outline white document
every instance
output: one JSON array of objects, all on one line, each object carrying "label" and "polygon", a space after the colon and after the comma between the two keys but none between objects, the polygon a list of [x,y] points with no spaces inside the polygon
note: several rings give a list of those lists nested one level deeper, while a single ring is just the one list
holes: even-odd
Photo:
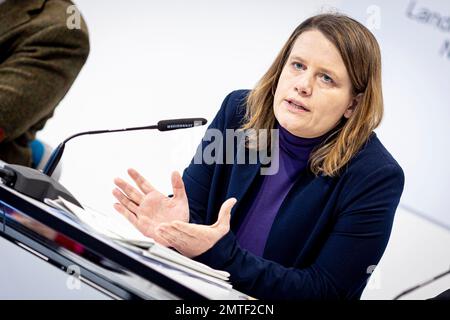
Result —
[{"label": "white document", "polygon": [[130,245],[135,246],[135,250],[148,257],[155,260],[160,261],[174,268],[178,268],[180,271],[194,273],[193,275],[215,283],[227,288],[232,288],[228,281],[230,274],[224,271],[214,269],[206,265],[184,256],[173,250],[156,243],[153,239],[145,236],[129,221],[125,217],[118,213],[102,213],[83,205],[85,210],[60,197],[56,200],[46,199],[45,202],[49,205],[58,209],[71,213],[75,216],[85,225],[89,228],[98,233],[121,243],[130,249]]}]

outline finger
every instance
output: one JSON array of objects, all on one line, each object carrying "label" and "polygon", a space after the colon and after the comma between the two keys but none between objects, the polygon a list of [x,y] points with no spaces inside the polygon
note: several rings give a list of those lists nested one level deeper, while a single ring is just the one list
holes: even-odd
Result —
[{"label": "finger", "polygon": [[128,210],[134,213],[137,213],[138,211],[138,206],[126,196],[117,188],[115,188],[112,193],[115,198]]},{"label": "finger", "polygon": [[114,178],[114,184],[122,190],[127,196],[130,199],[139,205],[142,201],[143,197],[142,193],[140,192],[132,186],[120,178],[116,178],[115,180]]},{"label": "finger", "polygon": [[179,232],[175,229],[176,228],[159,226],[156,229],[157,235],[158,235],[167,241],[172,246],[176,249],[182,249],[187,247],[188,245],[186,241],[186,236]]},{"label": "finger", "polygon": [[130,221],[133,225],[137,227],[139,222],[138,221],[137,216],[130,211],[121,204],[119,203],[115,203],[113,207],[117,211]]},{"label": "finger", "polygon": [[[167,224],[167,227],[170,227],[174,229],[179,233],[184,235],[187,239],[192,240],[197,239],[199,236],[205,232],[205,228],[209,227],[207,226],[194,224],[181,221],[174,221],[172,222]],[[162,225],[163,226],[166,224]]]},{"label": "finger", "polygon": [[182,234],[190,240],[197,239],[201,233],[204,233],[204,227],[207,227],[205,226],[201,226],[191,223],[180,221],[173,221],[173,222],[165,224],[161,224],[160,226],[164,228],[166,227],[169,228],[173,228],[175,232],[179,232],[177,233]]},{"label": "finger", "polygon": [[170,233],[178,239],[185,244],[191,242],[197,238],[195,237],[194,237],[187,233],[177,228],[171,224],[160,224],[157,228],[165,231]]},{"label": "finger", "polygon": [[212,226],[216,226],[229,227],[231,216],[231,211],[233,207],[237,201],[235,198],[230,198],[223,203],[220,209],[217,222]]},{"label": "finger", "polygon": [[171,180],[172,184],[174,199],[179,198],[179,199],[183,199],[187,198],[187,195],[186,195],[184,183],[180,174],[176,171],[174,171],[171,176]]},{"label": "finger", "polygon": [[128,171],[129,176],[132,178],[143,193],[146,194],[152,191],[155,191],[156,189],[141,175],[134,169],[130,168]]}]

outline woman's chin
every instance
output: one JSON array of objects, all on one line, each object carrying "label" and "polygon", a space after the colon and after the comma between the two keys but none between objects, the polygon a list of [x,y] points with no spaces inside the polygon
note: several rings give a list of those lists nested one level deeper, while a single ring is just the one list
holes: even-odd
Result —
[{"label": "woman's chin", "polygon": [[276,114],[276,118],[279,124],[284,128],[290,131],[293,130],[300,129],[302,128],[298,128],[301,126],[302,119],[296,115],[294,114],[290,114],[289,112],[283,111],[285,112],[280,112]]}]

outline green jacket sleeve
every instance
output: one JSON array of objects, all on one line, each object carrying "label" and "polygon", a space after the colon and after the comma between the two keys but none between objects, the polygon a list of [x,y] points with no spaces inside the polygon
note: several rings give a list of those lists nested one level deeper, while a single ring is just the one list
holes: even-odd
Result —
[{"label": "green jacket sleeve", "polygon": [[[81,29],[69,29],[66,25],[66,9],[70,2],[62,1],[47,1],[43,11],[28,22],[29,26],[23,27],[16,39],[12,38],[11,52],[4,61],[0,61],[0,128],[3,132],[0,142],[9,142],[19,137],[37,125],[43,128],[43,124],[53,113],[54,109],[67,92],[74,81],[85,62],[89,52],[89,43],[86,25],[83,20]],[[41,129],[37,127],[34,131]]]}]

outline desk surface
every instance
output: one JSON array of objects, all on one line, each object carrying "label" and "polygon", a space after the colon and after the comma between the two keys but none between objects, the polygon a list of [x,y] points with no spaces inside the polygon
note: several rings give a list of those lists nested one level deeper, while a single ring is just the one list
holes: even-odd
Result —
[{"label": "desk surface", "polygon": [[[73,269],[78,270],[80,280],[113,298],[122,299],[249,299],[249,297],[233,289],[228,289],[176,270],[162,263],[140,255],[119,245],[113,241],[100,235],[92,233],[69,216],[45,204],[23,195],[1,184],[0,185],[0,235],[16,244],[22,248],[44,257],[47,262],[53,264],[64,272]],[[30,229],[14,218],[14,214],[29,218],[72,240],[84,249],[83,253],[76,253]]]}]

